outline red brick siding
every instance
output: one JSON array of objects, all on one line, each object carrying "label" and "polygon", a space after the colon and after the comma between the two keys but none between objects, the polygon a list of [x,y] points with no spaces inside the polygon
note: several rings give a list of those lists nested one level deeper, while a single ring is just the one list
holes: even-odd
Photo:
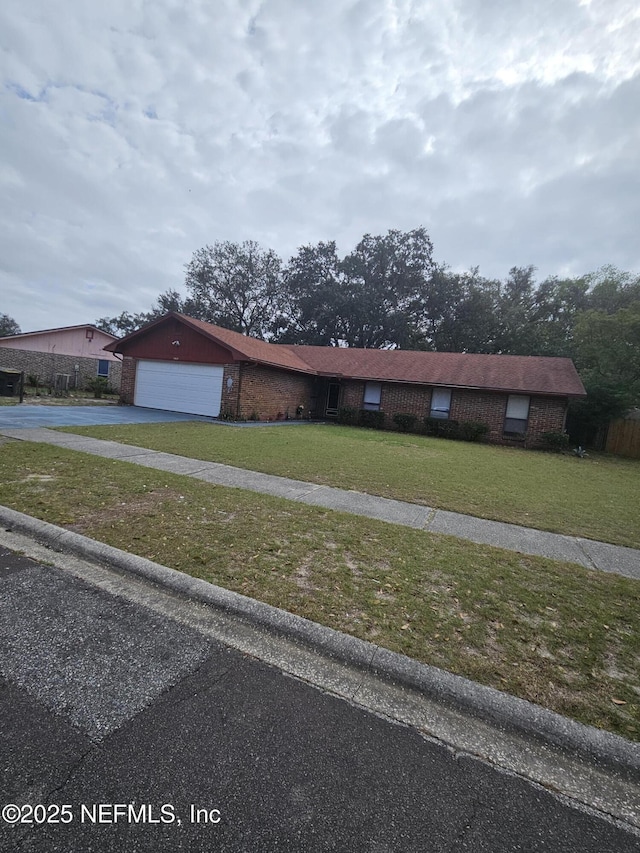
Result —
[{"label": "red brick siding", "polygon": [[120,396],[121,401],[126,404],[133,405],[134,399],[135,381],[137,360],[124,355],[122,366]]},{"label": "red brick siding", "polygon": [[240,403],[238,415],[241,419],[247,419],[256,413],[260,420],[275,420],[288,417],[294,420],[298,406],[304,406],[303,417],[307,417],[310,409],[313,386],[313,377],[261,366],[244,364],[240,369]]},{"label": "red brick siding", "polygon": [[490,430],[485,439],[492,442],[503,442],[503,429],[508,395],[466,390],[452,390],[452,395],[450,416],[452,420],[461,421],[475,421],[482,422],[488,425]]},{"label": "red brick siding", "polygon": [[551,397],[531,397],[526,446],[536,446],[540,442],[539,436],[546,432],[564,432],[567,404],[565,400]]},{"label": "red brick siding", "polygon": [[362,408],[363,403],[365,382],[347,381],[341,383],[341,390],[339,402],[339,407]]},{"label": "red brick siding", "polygon": [[[536,446],[542,433],[549,431],[562,432],[564,428],[566,408],[566,400],[552,397],[531,397],[529,420],[525,440],[505,438],[503,432],[508,394],[452,389],[450,419],[460,421],[481,421],[491,428],[486,440],[496,443]],[[420,419],[429,416],[431,399],[431,387],[391,383],[382,383],[381,396],[381,408],[386,414],[386,428],[393,428],[393,414],[398,413],[408,413],[416,415]],[[365,381],[344,381],[343,386],[341,405],[356,408],[363,408]]]},{"label": "red brick siding", "polygon": [[220,412],[220,417],[228,417],[237,418],[239,414],[240,372],[241,367],[239,363],[224,364],[221,405]]},{"label": "red brick siding", "polygon": [[[396,413],[406,413],[415,414],[420,420],[429,414],[431,394],[431,388],[424,386],[390,383],[382,383],[381,390],[381,410],[387,414],[387,425],[390,429],[393,425],[392,416]],[[366,382],[362,381],[350,380],[342,383],[341,406],[362,409]]]}]

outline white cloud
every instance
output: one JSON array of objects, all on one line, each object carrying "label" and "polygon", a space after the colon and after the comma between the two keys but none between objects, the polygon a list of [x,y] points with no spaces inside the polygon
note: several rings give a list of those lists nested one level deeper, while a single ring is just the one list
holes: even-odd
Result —
[{"label": "white cloud", "polygon": [[161,291],[181,286],[184,266],[196,249],[212,241],[255,239],[287,258],[300,244],[335,239],[344,253],[364,234],[423,225],[432,233],[437,257],[457,268],[478,264],[484,274],[503,276],[514,264],[536,264],[542,273],[587,271],[607,262],[640,269],[640,251],[631,224],[638,221],[640,18],[632,0],[544,0],[538,3],[465,0],[425,3],[409,0],[330,0],[320,5],[281,0],[116,2],[105,4],[6,1],[0,12],[1,217],[0,310],[13,316],[25,330],[89,321],[106,314],[146,310]]}]

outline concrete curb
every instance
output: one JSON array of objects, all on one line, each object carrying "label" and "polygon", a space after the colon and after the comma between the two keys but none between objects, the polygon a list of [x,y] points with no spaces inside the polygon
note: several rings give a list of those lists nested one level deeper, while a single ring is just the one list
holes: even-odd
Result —
[{"label": "concrete curb", "polygon": [[138,576],[170,590],[226,612],[262,629],[305,645],[325,656],[397,685],[417,691],[458,711],[483,720],[501,729],[571,753],[579,760],[592,762],[615,771],[635,783],[640,783],[640,745],[608,732],[584,725],[536,705],[377,646],[315,623],[282,610],[88,538],[0,505],[0,523],[9,532],[14,530],[26,534],[52,550],[67,553]]}]

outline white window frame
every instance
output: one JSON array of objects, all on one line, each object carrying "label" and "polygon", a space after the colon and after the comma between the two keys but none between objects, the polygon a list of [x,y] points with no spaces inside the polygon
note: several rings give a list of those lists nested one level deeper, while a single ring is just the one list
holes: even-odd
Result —
[{"label": "white window frame", "polygon": [[364,391],[363,404],[363,409],[369,411],[380,411],[381,399],[381,394],[382,384],[379,382],[366,382]]},{"label": "white window frame", "polygon": [[451,389],[445,388],[434,388],[431,393],[430,412],[430,417],[439,419],[448,420],[450,416],[452,393]]},{"label": "white window frame", "polygon": [[[110,361],[107,359],[99,359],[97,366],[97,376],[103,378],[108,378],[110,373]],[[101,365],[106,363],[106,372],[101,372]]]},{"label": "white window frame", "polygon": [[503,430],[505,434],[524,436],[527,431],[528,422],[530,410],[530,396],[513,394],[508,396]]}]

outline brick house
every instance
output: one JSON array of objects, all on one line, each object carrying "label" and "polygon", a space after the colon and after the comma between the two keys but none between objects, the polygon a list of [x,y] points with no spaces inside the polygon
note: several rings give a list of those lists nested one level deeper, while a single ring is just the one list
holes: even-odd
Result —
[{"label": "brick house", "polygon": [[530,356],[488,355],[284,345],[271,344],[172,312],[126,337],[107,346],[106,350],[123,356],[121,396],[125,403],[224,418],[274,420],[301,417],[332,419],[342,407],[384,412],[386,426],[392,426],[395,412],[460,421],[482,421],[489,426],[488,440],[497,443],[518,443],[534,447],[542,433],[563,431],[568,400],[587,395],[571,359]]},{"label": "brick house", "polygon": [[116,336],[107,333],[90,324],[84,324],[0,337],[0,367],[15,369],[38,377],[40,384],[64,390],[84,388],[91,379],[102,376],[117,392],[120,388],[121,359],[111,352],[105,352],[104,347],[118,340]]}]

